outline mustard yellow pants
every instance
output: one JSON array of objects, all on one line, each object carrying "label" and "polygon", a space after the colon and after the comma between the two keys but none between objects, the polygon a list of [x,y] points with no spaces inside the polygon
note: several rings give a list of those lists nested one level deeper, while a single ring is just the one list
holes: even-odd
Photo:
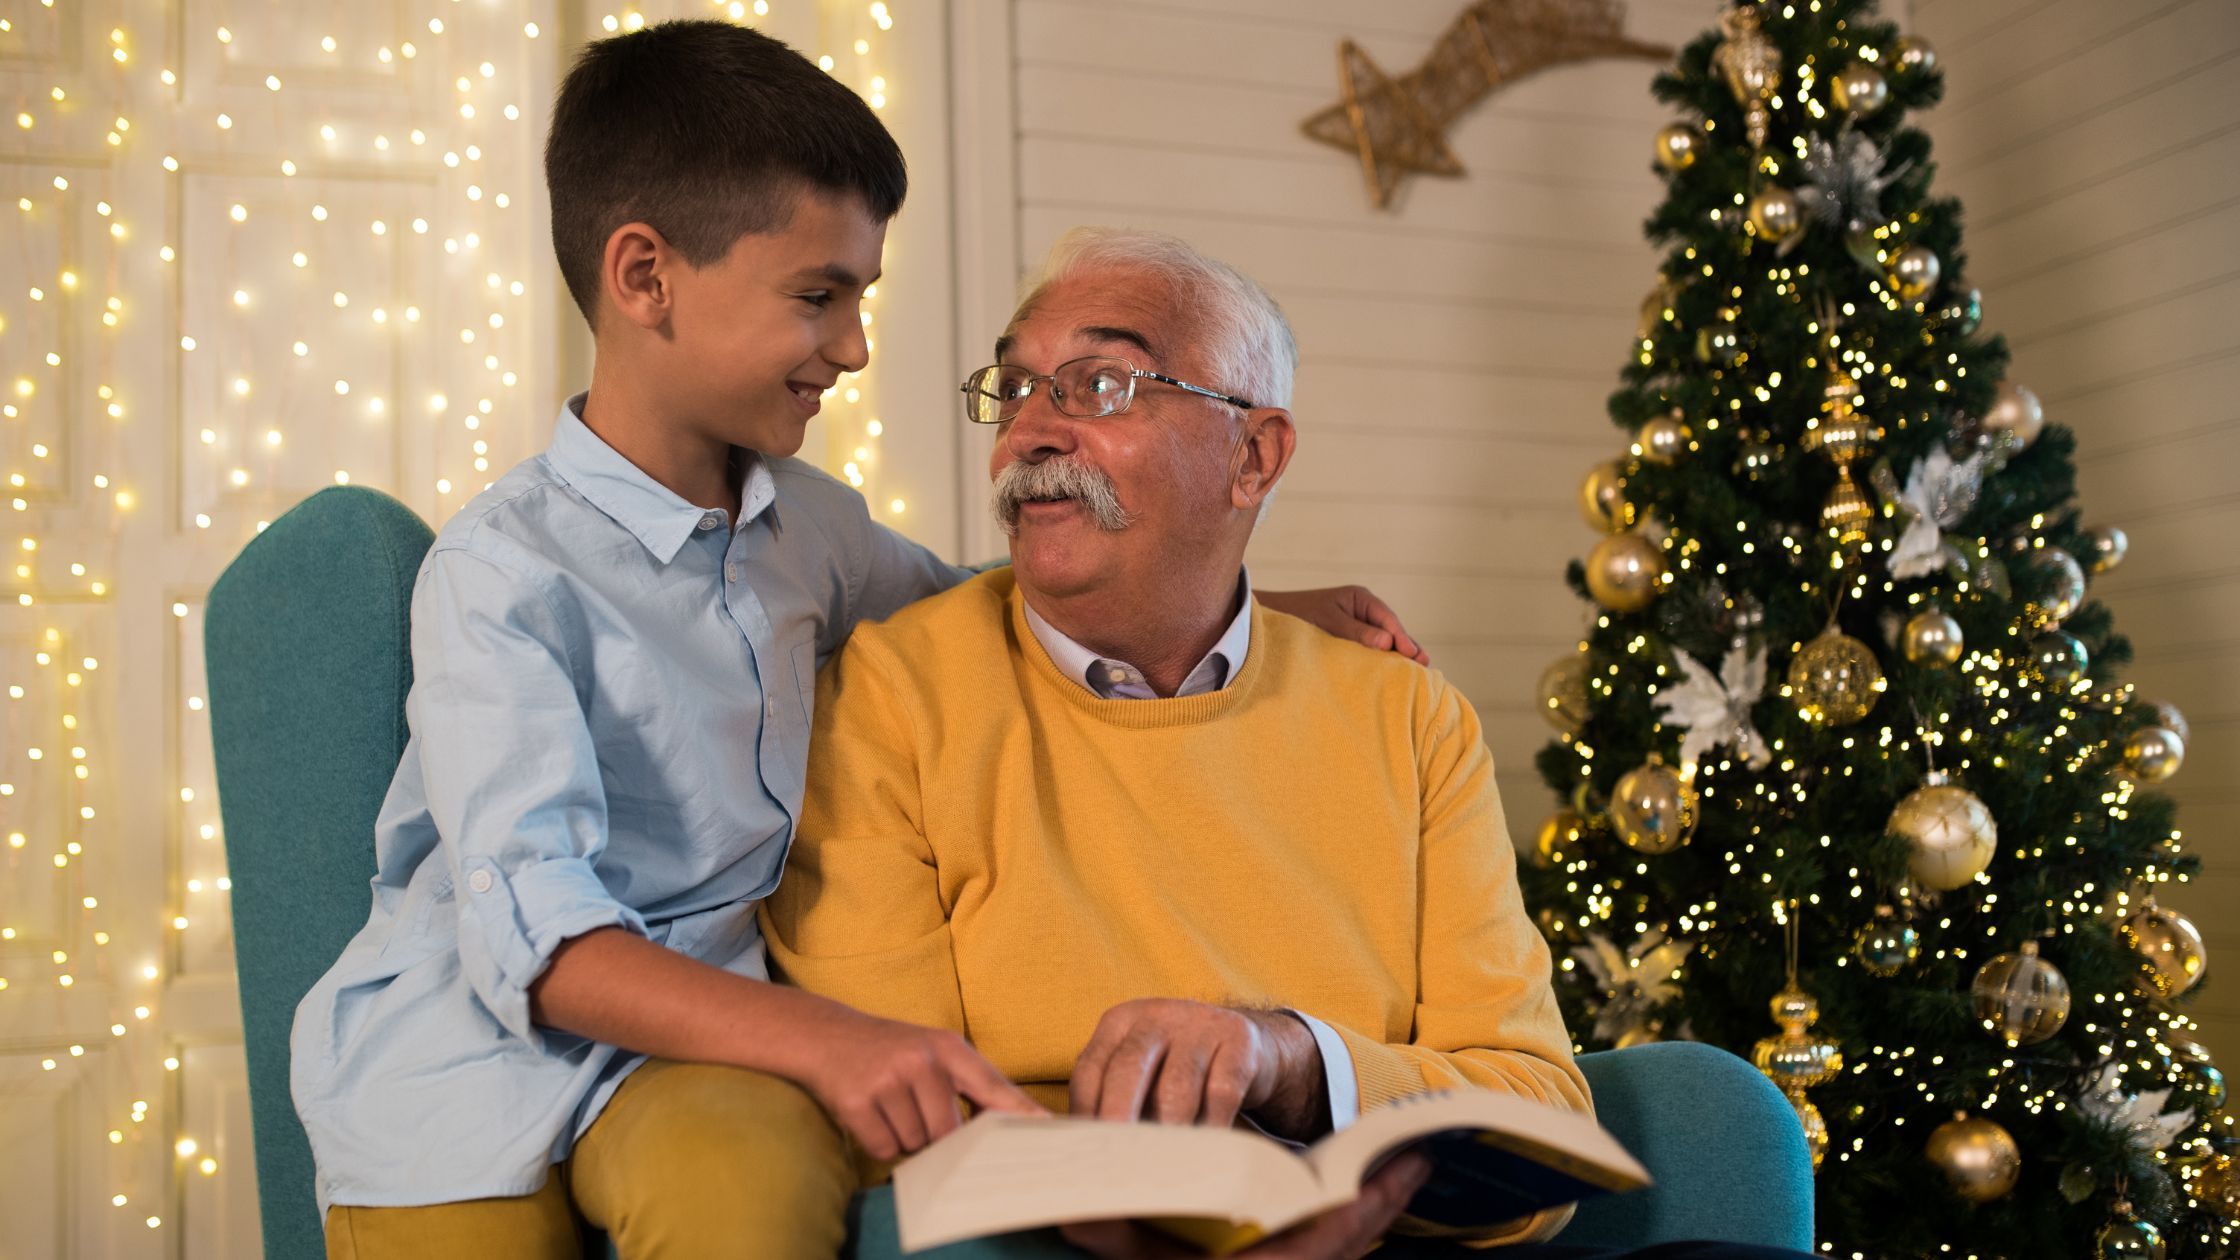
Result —
[{"label": "mustard yellow pants", "polygon": [[653,1060],[633,1073],[541,1189],[529,1195],[414,1207],[330,1207],[324,1225],[330,1260],[534,1258],[578,1260],[586,1225],[605,1231],[623,1260],[734,1256],[831,1260],[844,1242],[846,1209],[858,1183],[848,1144],[811,1096],[788,1081],[743,1068]]}]

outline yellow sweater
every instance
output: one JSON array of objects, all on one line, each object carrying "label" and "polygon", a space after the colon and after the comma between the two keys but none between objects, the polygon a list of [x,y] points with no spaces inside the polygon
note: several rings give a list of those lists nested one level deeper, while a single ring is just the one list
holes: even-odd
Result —
[{"label": "yellow sweater", "polygon": [[[762,909],[771,959],[791,982],[883,1016],[956,1030],[1043,1103],[1062,1109],[1074,1060],[1109,1007],[1144,996],[1299,1009],[1332,1025],[1349,1047],[1364,1110],[1431,1088],[1478,1085],[1585,1112],[1591,1106],[1550,986],[1550,952],[1522,906],[1490,758],[1474,710],[1439,674],[1255,607],[1246,663],[1224,690],[1176,700],[1104,700],[1059,673],[1027,626],[1011,572],[1001,568],[856,632],[819,678],[806,804],[781,887]],[[1542,1238],[1569,1215],[1560,1210],[1504,1239]]]}]

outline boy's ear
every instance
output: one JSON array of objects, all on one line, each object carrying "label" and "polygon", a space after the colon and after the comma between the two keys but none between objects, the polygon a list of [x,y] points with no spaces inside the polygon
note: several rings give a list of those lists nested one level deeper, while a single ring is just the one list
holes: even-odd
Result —
[{"label": "boy's ear", "polygon": [[674,297],[672,271],[679,259],[658,230],[643,222],[630,222],[616,229],[608,238],[601,262],[601,287],[605,299],[622,319],[643,328],[656,328],[668,320]]}]

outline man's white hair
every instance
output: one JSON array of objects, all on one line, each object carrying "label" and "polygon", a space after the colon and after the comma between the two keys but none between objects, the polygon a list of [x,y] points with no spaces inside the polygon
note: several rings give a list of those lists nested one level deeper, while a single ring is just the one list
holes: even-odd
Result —
[{"label": "man's white hair", "polygon": [[1143,230],[1084,225],[1067,231],[1052,247],[1037,272],[1024,284],[1017,312],[1023,312],[1049,287],[1080,272],[1112,268],[1142,269],[1169,281],[1204,341],[1204,353],[1212,379],[1192,382],[1245,398],[1258,407],[1289,407],[1299,352],[1290,325],[1275,301],[1263,287],[1234,267],[1210,257],[1179,237]]}]

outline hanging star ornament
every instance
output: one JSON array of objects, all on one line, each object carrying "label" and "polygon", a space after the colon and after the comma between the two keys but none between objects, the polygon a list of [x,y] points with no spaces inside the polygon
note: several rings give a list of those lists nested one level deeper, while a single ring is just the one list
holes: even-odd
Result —
[{"label": "hanging star ornament", "polygon": [[1625,10],[1617,0],[1481,0],[1468,6],[1448,27],[1423,62],[1403,76],[1389,76],[1351,39],[1341,41],[1338,52],[1341,100],[1305,120],[1301,129],[1312,139],[1358,155],[1374,205],[1387,208],[1402,177],[1410,171],[1454,177],[1464,169],[1445,141],[1445,131],[1463,112],[1503,86],[1550,66],[1608,56],[1669,61],[1672,48],[1625,39],[1621,32]]},{"label": "hanging star ornament", "polygon": [[1721,745],[1732,745],[1753,769],[1762,769],[1770,760],[1770,749],[1755,728],[1750,713],[1766,686],[1766,657],[1763,649],[1738,638],[1726,653],[1718,675],[1684,651],[1675,653],[1685,679],[1679,684],[1660,688],[1654,702],[1664,724],[1687,730],[1679,754],[1683,765],[1699,764],[1704,754]]},{"label": "hanging star ornament", "polygon": [[[1891,574],[1898,578],[1921,577],[1946,566],[1950,558],[1941,531],[1956,527],[1978,500],[1992,457],[1980,451],[1957,463],[1941,445],[1934,447],[1914,466],[1903,489],[1894,496],[1899,512],[1909,518],[1888,563]],[[1885,478],[1877,485],[1887,493],[1891,487]]]}]

